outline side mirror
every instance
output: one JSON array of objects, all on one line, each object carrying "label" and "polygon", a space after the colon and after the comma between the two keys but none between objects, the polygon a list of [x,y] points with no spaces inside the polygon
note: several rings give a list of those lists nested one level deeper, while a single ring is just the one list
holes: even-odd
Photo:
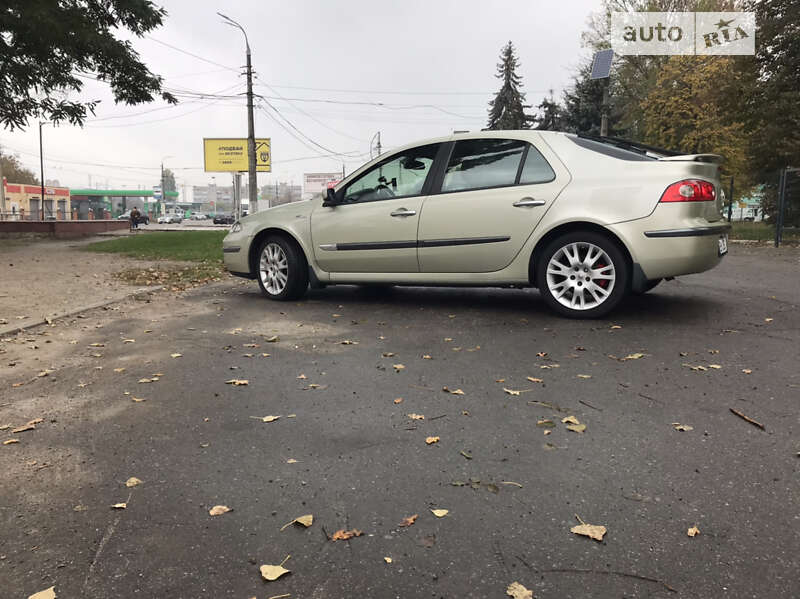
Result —
[{"label": "side mirror", "polygon": [[335,190],[332,188],[328,188],[325,200],[323,202],[322,207],[334,207],[339,204],[339,201],[336,194]]}]

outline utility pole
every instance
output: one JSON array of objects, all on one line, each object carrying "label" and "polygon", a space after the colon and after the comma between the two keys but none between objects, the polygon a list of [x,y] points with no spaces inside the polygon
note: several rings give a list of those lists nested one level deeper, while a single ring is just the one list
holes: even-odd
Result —
[{"label": "utility pole", "polygon": [[381,146],[381,138],[380,131],[378,131],[377,134],[377,142],[376,146],[377,154],[379,157],[381,154],[382,147]]},{"label": "utility pole", "polygon": [[246,44],[246,61],[247,95],[248,135],[247,141],[248,149],[248,176],[249,214],[252,214],[258,211],[256,156],[254,126],[252,76],[251,51],[246,33],[243,27],[237,22],[223,14],[218,12],[217,14],[224,19],[225,23],[229,25],[237,28],[243,33]]},{"label": "utility pole", "polygon": [[44,123],[41,120],[39,123],[39,131],[40,153],[40,181],[41,189],[40,198],[41,220],[44,221],[45,219],[44,212],[45,190],[45,185],[43,167],[43,141],[42,128]]},{"label": "utility pole", "polygon": [[0,159],[0,220],[4,220],[6,211],[5,186],[5,181],[2,172],[2,162]]}]

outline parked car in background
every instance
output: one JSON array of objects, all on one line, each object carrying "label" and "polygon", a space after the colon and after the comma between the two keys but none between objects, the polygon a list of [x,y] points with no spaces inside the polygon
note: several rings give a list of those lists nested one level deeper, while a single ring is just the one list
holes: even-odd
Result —
[{"label": "parked car in background", "polygon": [[164,224],[181,223],[183,219],[183,215],[176,213],[170,213],[162,215],[158,219],[158,224]]},{"label": "parked car in background", "polygon": [[204,220],[209,219],[207,215],[203,213],[196,212],[191,215],[191,220]]},{"label": "parked car in background", "polygon": [[213,224],[232,224],[236,221],[233,214],[216,214],[213,219]]},{"label": "parked car in background", "polygon": [[530,130],[459,134],[411,144],[376,158],[351,174],[322,197],[271,208],[236,222],[222,243],[225,266],[234,274],[257,279],[264,295],[273,300],[297,300],[310,285],[349,284],[537,287],[545,303],[558,314],[576,318],[603,317],[629,293],[645,293],[665,278],[702,272],[715,267],[727,252],[729,225],[721,216],[719,156],[710,154],[686,155],[619,139]]},{"label": "parked car in background", "polygon": [[[138,219],[139,224],[149,225],[149,217],[146,213],[140,212],[139,221]],[[130,221],[130,209],[117,217],[117,220],[123,220]]]}]

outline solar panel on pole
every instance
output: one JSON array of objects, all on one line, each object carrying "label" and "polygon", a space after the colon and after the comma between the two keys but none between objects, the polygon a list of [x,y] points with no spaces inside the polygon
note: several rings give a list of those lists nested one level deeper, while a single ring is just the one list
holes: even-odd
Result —
[{"label": "solar panel on pole", "polygon": [[609,77],[614,52],[612,48],[595,53],[593,59],[590,79],[603,79]]}]

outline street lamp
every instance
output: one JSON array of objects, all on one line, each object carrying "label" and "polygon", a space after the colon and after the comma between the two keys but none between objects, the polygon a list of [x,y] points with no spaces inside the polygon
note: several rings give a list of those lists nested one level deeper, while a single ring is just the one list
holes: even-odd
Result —
[{"label": "street lamp", "polygon": [[227,25],[237,28],[243,33],[246,44],[247,96],[248,130],[248,176],[249,208],[251,214],[257,212],[258,208],[256,161],[255,139],[254,132],[253,98],[251,52],[247,35],[243,27],[237,22],[222,13],[217,12]]}]

